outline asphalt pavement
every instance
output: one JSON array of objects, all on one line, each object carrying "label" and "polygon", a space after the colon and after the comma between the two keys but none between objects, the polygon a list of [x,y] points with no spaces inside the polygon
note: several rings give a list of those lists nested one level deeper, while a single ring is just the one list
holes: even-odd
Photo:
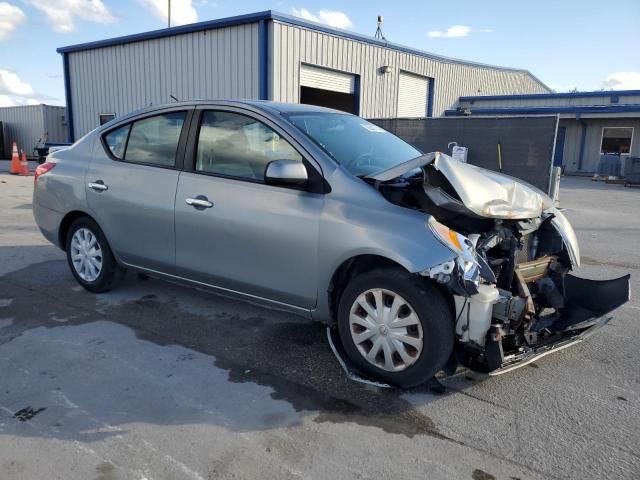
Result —
[{"label": "asphalt pavement", "polygon": [[640,478],[640,282],[640,191],[578,178],[562,179],[561,202],[580,239],[583,264],[578,273],[589,278],[607,278],[632,273],[632,300],[616,312],[613,322],[586,341],[503,376],[491,377],[463,370],[443,381],[447,390],[441,394],[424,387],[406,391],[362,385],[347,379],[327,344],[323,327],[292,315],[131,274],[116,291],[100,295],[89,294],[75,283],[62,252],[43,240],[30,213],[33,178],[0,174],[0,479],[142,479],[366,478],[490,479]]}]

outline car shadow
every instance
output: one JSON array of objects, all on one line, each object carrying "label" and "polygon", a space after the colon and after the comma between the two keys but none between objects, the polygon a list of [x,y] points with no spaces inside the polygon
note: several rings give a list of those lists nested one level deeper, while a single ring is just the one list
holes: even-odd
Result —
[{"label": "car shadow", "polygon": [[[407,436],[426,435],[444,438],[431,419],[415,407],[456,393],[484,376],[466,371],[443,380],[448,389],[438,394],[423,386],[411,390],[411,402],[407,398],[408,392],[365,385],[348,379],[329,348],[324,326],[292,315],[129,273],[120,288],[98,296],[87,292],[77,285],[63,259],[34,264],[0,277],[0,406],[0,434],[52,436],[56,438],[91,441],[123,433],[129,423],[180,424],[212,423],[234,431],[253,431],[297,425],[308,415],[316,422],[356,423]],[[13,415],[27,412],[27,419]]]}]

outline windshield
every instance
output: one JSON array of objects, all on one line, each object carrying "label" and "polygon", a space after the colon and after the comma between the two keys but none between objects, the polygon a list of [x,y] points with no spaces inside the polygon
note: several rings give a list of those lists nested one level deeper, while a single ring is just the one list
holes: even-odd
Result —
[{"label": "windshield", "polygon": [[356,176],[365,176],[385,170],[419,156],[421,152],[394,135],[379,127],[357,116],[337,113],[310,112],[284,115],[288,120],[321,147],[339,163]]}]

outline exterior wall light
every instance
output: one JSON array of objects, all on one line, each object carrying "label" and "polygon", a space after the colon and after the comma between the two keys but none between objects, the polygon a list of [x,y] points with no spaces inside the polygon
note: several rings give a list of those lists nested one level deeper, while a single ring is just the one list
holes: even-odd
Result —
[{"label": "exterior wall light", "polygon": [[381,74],[388,74],[393,72],[393,67],[387,65],[386,66],[382,66],[379,70]]}]

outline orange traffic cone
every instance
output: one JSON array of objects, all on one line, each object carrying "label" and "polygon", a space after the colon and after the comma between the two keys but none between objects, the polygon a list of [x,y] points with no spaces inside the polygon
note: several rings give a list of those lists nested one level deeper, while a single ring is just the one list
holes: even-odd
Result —
[{"label": "orange traffic cone", "polygon": [[23,176],[27,176],[30,174],[27,159],[26,154],[23,149],[20,164],[20,175]]},{"label": "orange traffic cone", "polygon": [[10,169],[10,173],[15,175],[20,173],[21,171],[21,167],[19,155],[17,145],[15,141],[13,142],[12,157]]}]

